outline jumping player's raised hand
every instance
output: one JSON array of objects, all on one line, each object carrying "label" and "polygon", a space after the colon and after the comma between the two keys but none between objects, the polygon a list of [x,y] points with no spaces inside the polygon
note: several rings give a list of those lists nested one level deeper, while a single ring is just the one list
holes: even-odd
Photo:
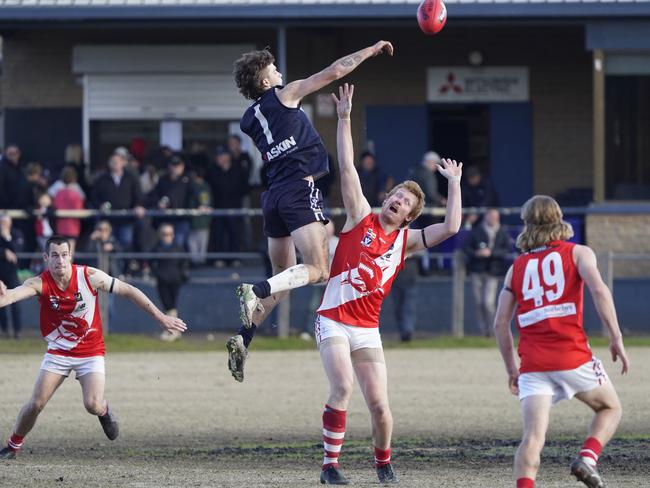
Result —
[{"label": "jumping player's raised hand", "polygon": [[160,321],[161,326],[166,330],[170,332],[178,331],[182,332],[186,331],[187,327],[183,320],[177,317],[169,315],[164,315]]},{"label": "jumping player's raised hand", "polygon": [[443,176],[449,180],[460,179],[462,172],[463,163],[457,163],[456,160],[442,158],[440,166],[439,164],[438,170]]},{"label": "jumping player's raised hand", "polygon": [[332,94],[332,97],[336,105],[338,117],[340,119],[350,119],[350,117],[352,106],[352,99],[354,91],[354,85],[350,85],[346,82],[344,85],[339,87],[339,97],[337,98],[335,94]]},{"label": "jumping player's raised hand", "polygon": [[629,370],[629,360],[626,354],[622,338],[618,337],[620,338],[610,340],[609,348],[611,355],[612,359],[615,363],[620,357],[622,365],[621,370],[621,374],[626,374]]},{"label": "jumping player's raised hand", "polygon": [[376,56],[385,52],[386,53],[391,56],[393,55],[394,49],[392,45],[389,41],[384,41],[382,40],[373,45],[373,56]]}]

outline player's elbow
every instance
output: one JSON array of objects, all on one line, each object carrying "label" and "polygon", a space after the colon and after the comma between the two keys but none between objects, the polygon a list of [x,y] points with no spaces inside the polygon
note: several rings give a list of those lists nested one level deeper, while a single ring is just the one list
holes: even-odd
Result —
[{"label": "player's elbow", "polygon": [[345,76],[346,72],[343,66],[339,63],[334,63],[326,70],[325,75],[327,79],[331,82],[335,81]]},{"label": "player's elbow", "polygon": [[458,233],[460,229],[460,222],[450,221],[449,222],[445,222],[445,226],[444,229],[446,234],[446,238],[452,237]]}]

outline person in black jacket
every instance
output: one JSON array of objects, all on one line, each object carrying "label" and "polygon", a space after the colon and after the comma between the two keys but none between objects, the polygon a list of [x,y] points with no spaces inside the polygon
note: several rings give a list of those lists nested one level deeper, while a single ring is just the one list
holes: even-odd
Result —
[{"label": "person in black jacket", "polygon": [[[247,173],[238,165],[233,164],[231,154],[227,151],[222,149],[216,154],[214,164],[209,167],[206,180],[212,190],[213,200],[213,207],[218,209],[231,208],[241,208],[243,199],[248,191]],[[240,237],[242,225],[242,217],[236,216],[219,216],[214,218],[211,232],[216,251],[221,252],[240,252]]]},{"label": "person in black jacket", "polygon": [[[18,261],[15,253],[22,251],[23,241],[23,237],[19,230],[12,228],[12,220],[10,216],[6,215],[0,215],[0,281],[4,282],[8,288],[14,288],[19,285],[17,273],[18,267]],[[14,338],[19,339],[22,327],[22,323],[20,310],[18,302],[10,306],[12,317]],[[0,309],[0,326],[3,336],[8,337],[8,320],[6,307]]]},{"label": "person in black jacket", "polygon": [[[193,183],[185,171],[185,161],[181,156],[176,155],[168,161],[167,167],[167,171],[159,180],[155,187],[149,194],[147,198],[148,206],[160,209],[188,209],[196,207],[196,197]],[[190,222],[189,218],[182,217],[174,218],[173,223],[175,238],[175,244],[185,249],[190,230]]]},{"label": "person in black jacket", "polygon": [[[187,260],[179,258],[165,258],[161,259],[154,259],[151,264],[153,273],[157,280],[157,288],[159,296],[166,314],[177,317],[177,302],[181,287],[187,280],[187,269],[188,265]],[[163,223],[158,228],[159,242],[153,251],[160,254],[171,253],[180,253],[185,252],[183,248],[175,243],[175,236],[173,224],[168,223]],[[180,333],[165,331],[161,334],[161,340],[172,341],[180,337]]]},{"label": "person in black jacket", "polygon": [[496,307],[497,288],[500,279],[505,273],[507,269],[507,257],[511,250],[511,239],[506,231],[500,224],[500,215],[497,209],[492,208],[487,211],[482,221],[474,227],[464,243],[463,249],[468,259],[468,267],[474,298],[477,318],[483,335],[492,336],[492,324]]},{"label": "person in black jacket", "polygon": [[[107,172],[100,174],[92,186],[90,201],[93,207],[102,210],[113,210],[132,209],[136,212],[136,216],[140,219],[144,216],[145,211],[142,205],[142,197],[139,180],[135,175],[125,169],[128,161],[127,156],[123,151],[116,150],[109,159]],[[124,250],[132,250],[134,242],[134,223],[132,219],[126,218],[110,218],[109,220],[113,228],[113,232]]]}]

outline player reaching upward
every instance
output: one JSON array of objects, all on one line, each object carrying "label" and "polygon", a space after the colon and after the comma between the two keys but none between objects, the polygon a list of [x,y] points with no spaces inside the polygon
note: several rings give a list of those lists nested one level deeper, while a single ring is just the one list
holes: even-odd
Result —
[{"label": "player reaching upward", "polygon": [[[611,293],[601,278],[594,253],[589,247],[565,242],[574,235],[571,226],[562,220],[562,212],[557,202],[550,197],[537,195],[527,201],[522,208],[521,216],[526,226],[516,241],[523,254],[516,259],[506,275],[496,314],[494,326],[499,347],[505,363],[511,392],[519,397],[524,430],[522,442],[515,455],[514,470],[517,488],[533,488],[545,439],[552,404],[575,396],[595,412],[586,441],[571,466],[571,473],[590,488],[605,487],[596,467],[601,450],[616,431],[622,412],[617,394],[600,361],[593,356],[583,326],[583,289],[586,282],[598,313],[610,334],[610,352],[614,361],[620,358],[624,375],[629,367]],[[520,365],[517,369],[510,324],[515,315],[519,332],[519,347]]]},{"label": "player reaching upward", "polygon": [[[268,239],[268,248],[274,276],[257,284],[242,284],[238,288],[242,326],[238,334],[228,340],[229,368],[236,381],[243,381],[247,349],[257,328],[277,304],[293,288],[326,281],[328,277],[328,258],[327,235],[324,225],[327,221],[322,211],[322,196],[313,182],[328,172],[328,156],[320,137],[299,105],[303,98],[350,73],[367,59],[385,52],[392,56],[393,48],[390,42],[380,41],[371,46],[339,59],[323,70],[309,77],[283,85],[282,75],[276,68],[273,55],[267,50],[246,53],[234,63],[235,82],[243,96],[254,101],[244,114],[240,124],[242,131],[251,137],[263,157],[268,178],[268,189],[262,196],[264,231]],[[297,265],[295,247],[301,252],[304,264]]]},{"label": "player reaching upward", "polygon": [[183,331],[187,328],[181,319],[165,315],[138,289],[97,269],[71,264],[70,246],[66,238],[54,235],[46,241],[44,257],[47,269],[39,276],[27,279],[21,286],[8,290],[0,281],[0,308],[36,295],[40,303],[40,324],[41,332],[48,345],[31,398],[20,411],[14,430],[4,448],[0,450],[0,459],[13,459],[22,446],[24,438],[34,426],[38,416],[58,388],[69,374],[74,371],[82,389],[84,406],[89,413],[96,415],[107,437],[112,441],[119,435],[119,423],[104,396],[105,379],[104,346],[102,324],[99,310],[98,289],[126,297],[155,318],[165,330],[172,332]]},{"label": "player reaching upward", "polygon": [[458,232],[462,216],[460,182],[463,164],[443,159],[439,172],[449,180],[448,198],[444,222],[416,230],[408,229],[408,224],[420,215],[424,204],[424,194],[416,182],[406,181],[396,186],[387,196],[378,215],[374,215],[363,193],[353,159],[353,148],[350,117],[354,87],[346,84],[339,91],[340,98],[334,97],[338,112],[337,145],[343,201],[346,211],[346,221],[340,235],[325,293],[316,319],[315,334],[323,366],[329,381],[330,392],[322,417],[323,423],[324,457],[320,478],[322,484],[349,484],[339,469],[338,461],[345,434],[346,415],[355,373],[371,415],[376,470],[380,483],[398,482],[391,463],[392,416],[388,405],[386,368],[378,326],[381,306],[397,273],[402,269],[404,260],[408,255],[439,243]]}]

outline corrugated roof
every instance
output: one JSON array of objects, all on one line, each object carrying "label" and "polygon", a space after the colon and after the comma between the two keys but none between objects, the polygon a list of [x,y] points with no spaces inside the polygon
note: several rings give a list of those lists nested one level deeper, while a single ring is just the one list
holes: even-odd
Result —
[{"label": "corrugated roof", "polygon": [[[235,6],[280,5],[360,5],[403,4],[419,4],[421,0],[0,0],[0,7],[115,7],[172,6]],[[650,0],[445,0],[446,6],[461,5],[537,5],[546,4],[557,5],[568,4],[585,6],[600,4],[614,5],[627,4],[649,4]]]},{"label": "corrugated roof", "polygon": [[[273,20],[366,19],[378,18],[387,19],[412,18],[419,0],[0,0],[0,20],[6,25],[8,21],[36,21],[41,22],[58,21],[105,20],[110,19],[150,21],[195,19],[214,20],[242,19]],[[650,0],[444,0],[448,7],[450,18],[527,18],[536,17],[559,18],[650,18]]]}]

